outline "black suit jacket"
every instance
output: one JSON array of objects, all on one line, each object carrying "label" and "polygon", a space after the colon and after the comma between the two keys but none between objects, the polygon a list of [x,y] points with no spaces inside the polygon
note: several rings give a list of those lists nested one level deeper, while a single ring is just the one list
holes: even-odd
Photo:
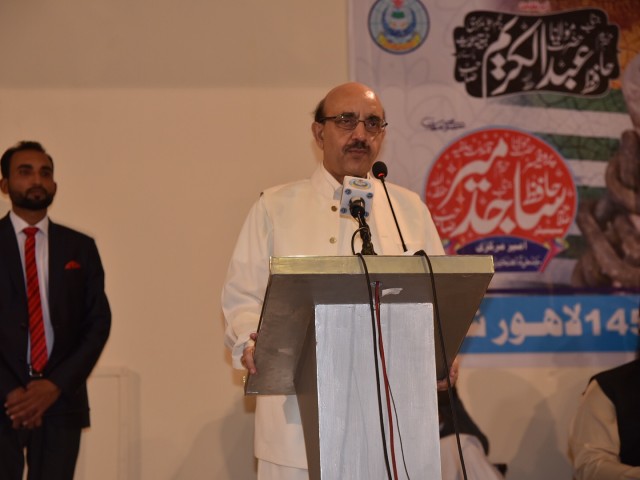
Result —
[{"label": "black suit jacket", "polygon": [[[68,426],[84,427],[89,425],[89,410],[86,381],[101,353],[109,335],[111,320],[110,308],[104,291],[104,273],[96,245],[92,238],[63,226],[50,222],[48,235],[49,241],[49,301],[51,320],[54,332],[54,346],[43,374],[61,389],[61,395],[45,414],[45,420]],[[27,359],[28,331],[28,313],[25,283],[16,235],[8,214],[0,220],[0,397],[3,402],[9,392],[30,382]]]}]

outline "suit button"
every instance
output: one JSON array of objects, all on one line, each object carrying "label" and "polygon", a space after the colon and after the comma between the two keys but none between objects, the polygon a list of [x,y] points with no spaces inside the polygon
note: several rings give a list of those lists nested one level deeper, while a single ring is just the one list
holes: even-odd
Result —
[{"label": "suit button", "polygon": [[334,213],[335,212],[338,210],[338,207],[334,205],[332,207],[331,205],[331,209]]},{"label": "suit button", "polygon": [[331,244],[335,244],[337,241],[335,237],[331,237],[329,240],[329,241]]}]

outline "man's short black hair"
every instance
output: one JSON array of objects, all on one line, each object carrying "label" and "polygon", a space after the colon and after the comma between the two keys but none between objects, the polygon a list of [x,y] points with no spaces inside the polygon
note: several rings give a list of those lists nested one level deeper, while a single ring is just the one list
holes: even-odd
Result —
[{"label": "man's short black hair", "polygon": [[20,151],[37,151],[45,154],[49,159],[53,165],[53,159],[39,142],[33,141],[20,141],[19,143],[6,150],[0,159],[0,170],[3,178],[8,178],[10,174],[10,161],[14,154]]},{"label": "man's short black hair", "polygon": [[324,108],[325,102],[325,98],[323,98],[318,104],[314,112],[314,121],[319,123],[323,123],[324,121],[325,113]]}]

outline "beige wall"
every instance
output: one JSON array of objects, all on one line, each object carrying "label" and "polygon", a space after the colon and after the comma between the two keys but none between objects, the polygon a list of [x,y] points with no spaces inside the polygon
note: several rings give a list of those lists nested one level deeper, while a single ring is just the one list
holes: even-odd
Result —
[{"label": "beige wall", "polygon": [[[133,478],[147,480],[245,479],[253,477],[251,400],[243,399],[240,374],[233,374],[222,342],[223,328],[219,297],[227,263],[244,216],[262,188],[307,176],[319,158],[309,131],[314,103],[332,86],[347,80],[346,1],[336,0],[313,2],[246,0],[232,3],[218,0],[156,1],[4,0],[0,3],[0,146],[2,150],[21,139],[41,140],[55,158],[59,193],[50,213],[53,220],[81,229],[97,239],[107,274],[107,289],[114,315],[112,335],[100,363],[100,368],[127,368],[136,379],[131,431],[139,432],[139,443],[131,446]],[[468,408],[491,439],[493,460],[508,462],[515,479],[536,479],[549,470],[567,478],[568,466],[564,449],[569,414],[591,370],[469,368],[462,373],[461,389]],[[5,198],[0,198],[0,211],[9,208]]]},{"label": "beige wall", "polygon": [[308,175],[316,163],[309,132],[310,110],[323,89],[246,89],[147,90],[1,90],[0,132],[5,146],[23,138],[39,138],[54,156],[59,192],[50,214],[53,220],[84,230],[96,238],[106,271],[107,289],[113,312],[113,331],[100,365],[129,367],[140,377],[142,479],[247,478],[236,475],[251,468],[251,418],[243,412],[239,377],[232,374],[222,342],[223,325],[219,297],[227,263],[245,213],[264,187]]}]

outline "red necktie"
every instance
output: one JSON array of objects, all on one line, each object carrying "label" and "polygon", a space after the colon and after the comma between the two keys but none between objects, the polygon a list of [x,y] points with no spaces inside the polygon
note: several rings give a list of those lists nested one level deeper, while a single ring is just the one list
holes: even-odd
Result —
[{"label": "red necktie", "polygon": [[35,255],[35,236],[39,229],[36,227],[29,227],[22,230],[26,234],[25,249],[25,262],[27,282],[27,288],[29,319],[29,325],[31,348],[31,369],[40,374],[47,362],[48,356],[44,328],[38,274]]}]

